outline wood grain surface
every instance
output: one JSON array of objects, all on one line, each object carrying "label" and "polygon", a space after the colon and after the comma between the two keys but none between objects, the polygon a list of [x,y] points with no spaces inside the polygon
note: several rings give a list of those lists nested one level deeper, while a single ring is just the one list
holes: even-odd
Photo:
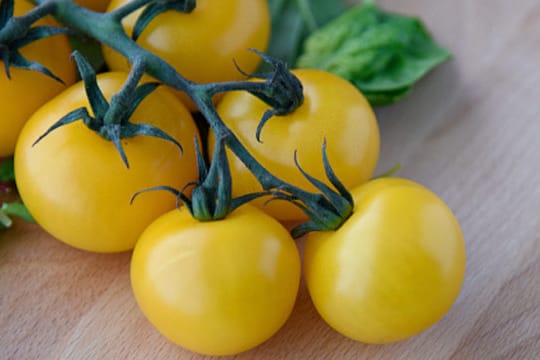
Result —
[{"label": "wood grain surface", "polygon": [[[382,132],[382,152],[380,169],[387,169],[397,162],[403,166],[400,175],[422,182],[441,196],[455,212],[462,225],[466,239],[468,256],[466,277],[462,292],[450,312],[436,325],[410,340],[386,346],[369,346],[348,340],[330,329],[317,315],[303,284],[292,316],[280,332],[261,346],[231,359],[540,359],[540,2],[536,0],[453,0],[434,1],[426,0],[381,1],[380,5],[388,9],[420,16],[438,41],[450,49],[455,57],[423,80],[406,100],[396,105],[377,110]],[[17,222],[13,228],[0,234],[0,359],[205,359],[170,343],[155,331],[138,310],[131,293],[128,274],[130,254],[104,255],[91,254],[69,248],[45,233],[37,226]]]}]

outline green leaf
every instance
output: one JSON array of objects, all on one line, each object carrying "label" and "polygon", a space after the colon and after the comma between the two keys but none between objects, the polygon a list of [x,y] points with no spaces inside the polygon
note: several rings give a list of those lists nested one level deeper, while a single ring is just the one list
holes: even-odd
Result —
[{"label": "green leaf", "polygon": [[28,222],[34,222],[34,220],[30,214],[28,210],[22,202],[17,201],[15,202],[7,203],[3,203],[0,207],[0,228],[8,228],[12,225],[12,221],[10,216],[15,216],[23,219]]},{"label": "green leaf", "polygon": [[269,4],[272,20],[272,31],[269,46],[266,53],[285,62],[291,66],[295,64],[297,58],[301,51],[304,41],[310,33],[345,11],[347,8],[345,1],[341,0],[327,1],[329,0],[269,0]]},{"label": "green leaf", "polygon": [[395,102],[407,95],[414,84],[437,65],[449,59],[450,54],[447,50],[436,44],[420,20],[416,18],[385,12],[372,2],[366,2],[354,7],[319,30],[311,34],[305,43],[305,48],[297,63],[298,67],[323,69],[349,80],[362,91],[373,105],[382,105]]},{"label": "green leaf", "polygon": [[11,158],[5,159],[0,162],[0,182],[7,182],[15,180],[14,168],[14,164],[12,156]]},{"label": "green leaf", "polygon": [[373,91],[373,92],[362,89],[364,95],[373,106],[385,105],[397,102],[403,98],[408,95],[412,88],[412,86],[408,86],[401,89],[398,89],[394,91],[386,90],[388,91]]}]

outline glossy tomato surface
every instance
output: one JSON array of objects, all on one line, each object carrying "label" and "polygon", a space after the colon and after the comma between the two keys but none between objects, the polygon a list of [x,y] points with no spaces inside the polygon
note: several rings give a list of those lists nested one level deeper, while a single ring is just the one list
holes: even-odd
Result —
[{"label": "glossy tomato surface", "polygon": [[[18,136],[24,124],[32,114],[42,105],[67,87],[75,82],[76,78],[75,64],[70,60],[71,49],[66,36],[62,35],[55,36],[39,40],[21,48],[20,52],[26,59],[40,63],[64,81],[65,85],[39,72],[10,67],[11,81],[4,72],[4,63],[0,59],[0,66],[2,70],[0,74],[0,124],[1,128],[0,135],[0,157],[8,156],[13,154]],[[20,16],[31,10],[33,6],[30,2],[23,0],[17,0],[15,3],[14,16]],[[39,25],[53,25],[53,20],[48,17],[35,23]]]},{"label": "glossy tomato surface", "polygon": [[[299,162],[303,169],[316,178],[327,182],[323,165],[322,146],[326,139],[328,157],[332,167],[342,182],[350,189],[368,180],[373,174],[378,159],[380,138],[378,126],[373,110],[362,94],[348,82],[332,74],[317,70],[294,70],[293,72],[303,84],[304,92],[304,102],[297,110],[285,116],[275,116],[266,123],[261,134],[261,142],[257,141],[255,136],[258,123],[269,106],[254,96],[246,92],[231,92],[226,94],[218,105],[217,111],[225,123],[238,137],[252,155],[273,174],[290,183],[311,191],[316,190],[305,178],[296,167],[294,163],[294,153],[297,152]],[[241,161],[229,152],[233,182],[233,191],[235,195],[259,191],[261,187]],[[293,205],[280,201],[266,203],[266,198],[253,202],[276,218],[283,220],[293,220],[304,219],[305,215]],[[213,137],[210,137],[209,147],[213,148]]]},{"label": "glossy tomato surface", "polygon": [[[235,68],[234,61],[246,72],[254,72],[261,60],[259,56],[248,50],[252,48],[262,51],[266,49],[269,40],[270,18],[267,1],[263,0],[197,0],[195,9],[189,14],[172,11],[168,11],[157,16],[148,26],[137,40],[138,44],[162,58],[174,66],[179,73],[189,80],[199,83],[239,80],[246,77]],[[104,47],[104,53],[107,64],[114,70],[126,70],[130,67],[126,59],[111,49]],[[126,18],[123,23],[125,30],[131,36],[136,20],[140,12]],[[130,0],[112,0],[108,10],[116,9]],[[195,106],[184,94],[180,94],[183,100],[194,110]]]},{"label": "glossy tomato surface", "polygon": [[[196,170],[193,140],[198,132],[189,112],[177,97],[164,88],[159,88],[143,100],[131,118],[132,123],[148,123],[160,128],[183,144],[183,155],[174,144],[161,139],[145,136],[137,136],[121,140],[131,167],[126,167],[112,142],[108,141],[89,129],[80,121],[58,128],[33,146],[34,142],[54,123],[70,111],[88,105],[82,83],[77,83],[40,108],[25,125],[16,148],[15,167],[17,186],[24,202],[37,222],[47,231],[60,240],[77,248],[99,252],[116,252],[131,249],[139,235],[148,224],[161,214],[175,207],[175,197],[161,192],[142,193],[130,206],[130,199],[138,191],[156,186],[167,185],[180,188],[196,177]],[[98,76],[100,87],[107,98],[119,90],[125,81],[127,73],[105,73]]]},{"label": "glossy tomato surface", "polygon": [[223,220],[204,222],[195,221],[186,209],[174,210],[160,217],[144,231],[134,250],[131,266],[131,281],[136,300],[142,311],[159,332],[178,345],[202,354],[218,355],[235,354],[251,348],[270,338],[285,322],[291,313],[298,291],[300,272],[300,259],[295,243],[283,226],[255,207],[245,205],[236,210]]},{"label": "glossy tomato surface", "polygon": [[417,334],[437,322],[449,309],[458,295],[463,281],[465,268],[465,245],[460,227],[452,212],[442,200],[423,186],[408,180],[393,178],[385,178],[372,181],[354,190],[353,195],[356,202],[354,213],[337,231],[310,233],[305,244],[304,265],[306,282],[312,299],[317,310],[328,324],[343,335],[362,342],[379,344],[401,340]]}]

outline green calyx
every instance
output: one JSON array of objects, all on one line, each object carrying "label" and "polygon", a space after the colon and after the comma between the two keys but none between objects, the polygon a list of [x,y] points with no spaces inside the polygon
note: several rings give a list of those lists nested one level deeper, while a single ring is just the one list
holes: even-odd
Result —
[{"label": "green calyx", "polygon": [[237,65],[237,69],[245,75],[258,79],[266,80],[257,86],[246,89],[246,90],[266,103],[273,109],[266,110],[257,127],[256,134],[257,141],[261,142],[261,133],[264,126],[274,115],[285,115],[291,113],[303,104],[304,98],[302,84],[298,78],[290,72],[285,62],[254,49],[250,49],[262,58],[265,63],[271,67],[271,71],[260,74],[245,74]]},{"label": "green calyx", "polygon": [[21,17],[14,17],[14,0],[4,0],[0,2],[0,58],[3,62],[6,76],[11,79],[10,67],[12,67],[40,72],[45,75],[50,77],[63,84],[63,81],[40,63],[27,59],[18,51],[23,47],[33,42],[41,39],[59,34],[64,34],[70,31],[65,28],[49,26],[42,26],[30,27],[34,22],[45,15],[48,10],[46,7],[38,8]]},{"label": "green calyx", "polygon": [[[228,161],[225,149],[225,139],[217,139],[212,161],[210,166],[207,165],[201,150],[198,140],[195,138],[195,146],[197,162],[198,176],[197,181],[186,184],[183,189],[178,190],[168,186],[159,186],[137,192],[132,198],[131,202],[140,194],[148,191],[163,190],[171,192],[176,196],[178,208],[182,202],[187,207],[192,216],[200,221],[212,221],[224,219],[229,214],[240,206],[259,197],[272,194],[270,191],[262,191],[233,198],[232,193],[232,180]],[[190,197],[186,192],[189,188],[193,189]]]},{"label": "green calyx", "polygon": [[37,144],[53,131],[61,127],[80,120],[90,129],[99,134],[102,138],[113,142],[125,165],[129,168],[129,163],[120,139],[130,138],[139,135],[156,137],[173,143],[182,151],[182,145],[175,139],[162,130],[150,124],[140,123],[136,124],[129,122],[130,117],[144,99],[161,84],[155,82],[151,82],[140,85],[138,83],[144,73],[144,64],[136,61],[124,86],[118,93],[114,95],[109,104],[98,85],[95,71],[89,63],[79,52],[75,51],[73,55],[85,86],[86,93],[94,116],[90,115],[87,108],[82,107],[72,111],[60,119],[35,141],[33,145]]},{"label": "green calyx", "polygon": [[132,35],[132,40],[137,40],[140,35],[147,26],[155,17],[164,12],[171,10],[180,12],[185,13],[189,13],[195,9],[196,5],[196,0],[154,0],[151,4],[147,6],[138,18],[135,24]]},{"label": "green calyx", "polygon": [[266,111],[259,122],[255,135],[258,141],[261,142],[261,133],[264,126],[273,116],[290,114],[303,104],[304,99],[302,83],[288,68],[285,62],[281,60],[268,55],[255,49],[248,49],[254,52],[264,60],[264,68],[270,68],[267,72],[253,74],[244,72],[235,61],[234,63],[238,71],[247,77],[265,81],[246,81],[200,84],[194,84],[191,91],[198,91],[206,96],[211,96],[215,94],[231,91],[246,91],[260,99],[272,108]]},{"label": "green calyx", "polygon": [[320,193],[314,193],[287,191],[280,189],[273,192],[273,199],[285,200],[290,202],[300,208],[310,219],[310,220],[292,229],[291,233],[294,238],[300,237],[309,232],[334,230],[340,227],[349,217],[353,213],[354,201],[350,193],[339,179],[331,167],[326,150],[327,145],[325,140],[322,147],[322,154],[325,173],[327,178],[334,188],[333,189],[325,183],[313,177],[303,170],[299,163],[296,151],[294,157],[295,164],[304,177],[320,191]]},{"label": "green calyx", "polygon": [[190,199],[185,198],[184,203],[191,213],[193,217],[201,221],[209,221],[222,219],[241,205],[258,197],[268,194],[268,192],[255,193],[235,198],[232,195],[232,180],[228,161],[225,149],[225,140],[222,138],[216,140],[213,159],[209,168],[203,157],[198,142],[196,142],[196,148],[198,175],[198,180],[194,187]]}]

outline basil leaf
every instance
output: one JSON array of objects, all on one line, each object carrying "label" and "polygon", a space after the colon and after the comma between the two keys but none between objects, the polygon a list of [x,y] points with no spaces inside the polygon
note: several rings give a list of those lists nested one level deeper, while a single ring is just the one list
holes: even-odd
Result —
[{"label": "basil leaf", "polygon": [[[34,220],[23,203],[19,200],[13,201],[15,202],[6,203],[2,201],[2,197],[0,195],[0,229],[9,228],[12,224],[11,216],[19,217],[29,222],[33,222]],[[4,159],[0,159],[0,193],[4,191],[8,191],[9,187],[3,184],[15,181],[13,157]]]},{"label": "basil leaf", "polygon": [[13,158],[11,156],[11,158],[0,160],[0,182],[7,182],[12,181],[15,179]]},{"label": "basil leaf", "polygon": [[0,228],[8,228],[12,225],[13,221],[11,220],[10,216],[15,216],[23,219],[28,222],[34,222],[33,218],[30,214],[28,210],[23,203],[19,201],[8,203],[3,203],[0,207]]},{"label": "basil leaf", "polygon": [[362,91],[373,105],[382,105],[395,102],[407,94],[416,82],[437,65],[449,59],[450,53],[435,43],[419,19],[382,11],[373,1],[367,1],[354,7],[319,30],[311,34],[306,41],[304,53],[299,57],[297,65],[304,68],[319,68],[333,73],[350,81]]},{"label": "basil leaf", "polygon": [[412,88],[412,86],[408,86],[403,88],[392,91],[391,90],[387,91],[379,91],[381,92],[374,91],[372,92],[364,90],[362,92],[366,98],[367,98],[371,105],[376,106],[380,106],[389,104],[394,103],[398,101],[403,99],[407,95],[408,95]]},{"label": "basil leaf", "polygon": [[269,8],[271,13],[272,25],[272,31],[268,48],[266,53],[272,56],[284,61],[292,67],[295,63],[297,58],[301,51],[304,41],[308,35],[342,13],[348,8],[345,4],[345,0],[336,0],[332,1],[324,0],[268,0]]}]

